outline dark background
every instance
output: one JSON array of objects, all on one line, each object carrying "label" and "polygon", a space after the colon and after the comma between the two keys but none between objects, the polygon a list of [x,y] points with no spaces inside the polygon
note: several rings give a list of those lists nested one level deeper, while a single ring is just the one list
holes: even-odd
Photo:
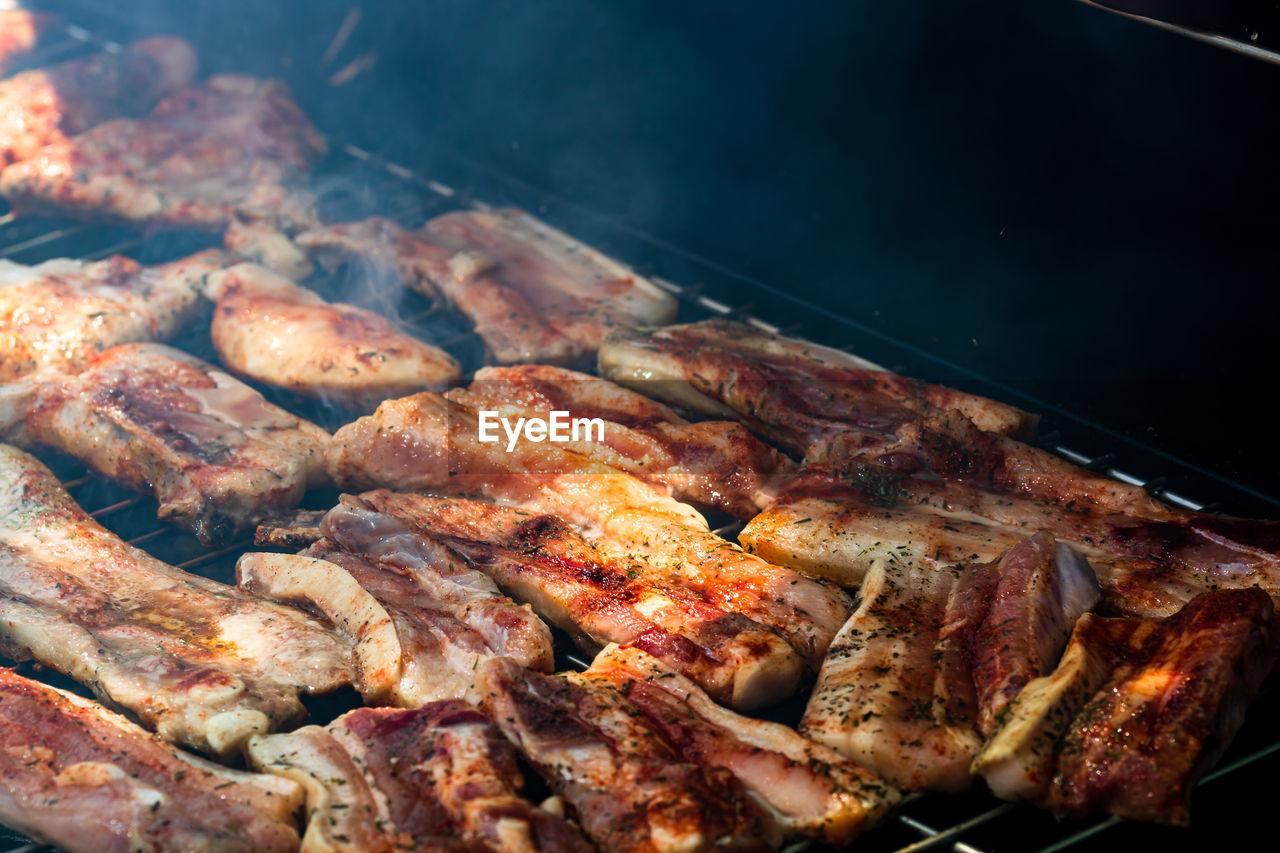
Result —
[{"label": "dark background", "polygon": [[[445,172],[455,154],[493,166],[754,277],[815,298],[845,315],[1225,475],[1280,495],[1271,395],[1276,356],[1277,110],[1280,69],[1072,2],[723,3],[719,2],[367,2],[348,45],[327,65],[321,56],[352,2],[143,3],[53,3],[88,21],[127,18],[143,32],[181,32],[198,43],[207,70],[246,70],[285,76],[324,131],[428,172]],[[358,55],[374,52],[377,64],[344,86],[329,85],[327,77]]]}]

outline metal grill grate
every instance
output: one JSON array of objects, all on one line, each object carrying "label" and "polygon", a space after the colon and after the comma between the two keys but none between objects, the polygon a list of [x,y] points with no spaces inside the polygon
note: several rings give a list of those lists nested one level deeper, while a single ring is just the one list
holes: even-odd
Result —
[{"label": "metal grill grate", "polygon": [[[430,216],[460,207],[519,206],[637,268],[679,299],[681,322],[727,315],[768,331],[800,335],[857,353],[907,375],[947,383],[1046,414],[1040,445],[1086,468],[1141,487],[1170,503],[1194,510],[1225,510],[1244,515],[1273,515],[1280,501],[1085,420],[763,282],[756,281],[582,206],[493,171],[460,155],[447,156],[436,166],[443,179],[431,178],[353,146],[341,147],[317,174],[321,206],[333,219],[350,220],[377,213],[414,227]],[[998,801],[982,791],[958,795],[913,794],[906,797],[895,819],[857,841],[859,849],[889,851],[953,850],[962,853],[1002,850],[1063,850],[1101,841],[1190,845],[1183,831],[1135,824],[1110,818],[1061,825],[1039,810]],[[88,474],[73,459],[48,455],[44,457],[80,504],[109,529],[161,559],[222,582],[234,582],[234,561],[251,544],[245,540],[210,552],[188,534],[159,525],[155,503]],[[0,215],[0,257],[31,264],[53,257],[99,258],[126,253],[147,264],[169,260],[218,241],[210,235],[152,234],[108,226]],[[1249,718],[1226,757],[1201,783],[1200,801],[1217,789],[1229,804],[1244,783],[1240,770],[1265,759],[1274,773],[1280,741],[1266,721],[1280,714],[1280,694],[1272,678],[1250,711]],[[407,290],[391,309],[409,331],[450,350],[469,373],[483,364],[484,347],[461,316]],[[77,27],[68,27],[66,37],[29,58],[29,66],[64,59],[79,50],[120,48]],[[268,398],[331,429],[347,419],[337,412],[273,388],[259,387]],[[345,288],[351,283],[341,272],[316,286],[324,294],[358,302]],[[588,662],[564,642],[557,643],[557,661],[561,667],[585,668]],[[32,853],[47,849],[0,830],[0,847]],[[194,355],[216,361],[206,334],[182,341]],[[331,507],[334,492],[309,494],[306,507]],[[1211,831],[1222,817],[1197,809],[1196,821]],[[794,723],[802,706],[795,701],[778,712],[777,717]],[[83,689],[49,672],[40,672],[41,679],[84,693]],[[732,539],[741,527],[736,521],[715,530]],[[767,306],[771,322],[757,317],[752,306]]]}]

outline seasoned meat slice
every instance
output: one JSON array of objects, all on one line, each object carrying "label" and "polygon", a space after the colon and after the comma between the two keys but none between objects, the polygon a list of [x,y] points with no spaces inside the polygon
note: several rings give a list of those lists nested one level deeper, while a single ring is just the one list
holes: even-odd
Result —
[{"label": "seasoned meat slice", "polygon": [[53,28],[57,20],[53,15],[20,9],[5,8],[0,10],[0,75],[4,74],[27,54],[33,50],[46,32]]},{"label": "seasoned meat slice", "polygon": [[211,851],[294,851],[299,843],[292,815],[303,799],[299,785],[284,779],[226,769],[178,751],[121,716],[71,694],[59,691],[0,667],[0,822],[69,853],[149,853],[170,850]]},{"label": "seasoned meat slice", "polygon": [[809,836],[834,845],[843,845],[884,818],[899,800],[899,794],[874,773],[783,725],[745,717],[715,704],[698,686],[641,649],[607,646],[578,680],[599,680],[614,685],[687,759],[729,770],[757,800],[767,806],[788,837]]},{"label": "seasoned meat slice", "polygon": [[1270,597],[1257,589],[1203,593],[1171,617],[1162,619],[1106,618],[1087,615],[1079,621],[1059,666],[1049,675],[1031,681],[1010,703],[999,727],[973,765],[1004,798],[1029,800],[1066,816],[1077,817],[1104,812],[1132,819],[1185,825],[1190,820],[1189,801],[1194,782],[1220,757],[1243,721],[1245,710],[1275,662],[1279,626]]},{"label": "seasoned meat slice", "polygon": [[600,378],[545,364],[481,368],[466,391],[455,389],[448,396],[475,411],[488,410],[513,421],[519,417],[551,418],[556,411],[564,421],[600,419],[599,429],[590,424],[578,440],[560,443],[562,448],[615,467],[654,484],[669,487],[677,499],[749,519],[759,511],[761,498],[774,478],[791,472],[792,462],[735,422],[715,421],[689,423],[662,404]]},{"label": "seasoned meat slice", "polygon": [[[175,349],[157,344],[129,344],[111,348],[89,360],[81,374],[21,380],[32,386],[20,424],[9,429],[29,444],[39,443],[75,456],[94,470],[130,488],[156,496],[160,517],[194,532],[205,544],[225,542],[271,515],[298,505],[307,489],[328,482],[323,458],[330,436],[320,428],[267,402],[259,393],[211,365]],[[5,416],[0,415],[0,437],[5,433]],[[0,398],[14,394],[12,385]]]},{"label": "seasoned meat slice", "polygon": [[409,849],[452,851],[501,851],[505,853],[586,853],[592,848],[573,826],[519,797],[522,781],[514,749],[483,713],[459,699],[431,703],[414,710],[360,709],[344,714],[327,727],[308,726],[292,733],[255,737],[249,745],[249,758],[258,768],[302,783],[307,792],[308,821],[302,850],[360,853],[389,853]]},{"label": "seasoned meat slice", "polygon": [[345,426],[337,434],[329,460],[331,472],[342,487],[384,486],[408,490],[444,489],[454,493],[477,495],[539,515],[553,515],[568,523],[609,559],[636,559],[697,594],[717,609],[739,613],[780,634],[815,668],[849,610],[849,599],[839,591],[748,554],[711,532],[705,519],[689,506],[672,499],[662,490],[617,469],[547,443],[520,440],[509,453],[501,444],[480,441],[476,412],[438,395],[426,393],[384,403],[373,415]]},{"label": "seasoned meat slice", "polygon": [[294,722],[305,715],[299,694],[330,691],[350,682],[350,649],[323,625],[293,609],[273,604],[236,588],[184,572],[130,546],[99,525],[74,502],[46,467],[23,452],[0,444],[0,651],[16,660],[36,660],[92,688],[101,698],[129,711],[166,740],[220,755],[232,755],[251,734]]},{"label": "seasoned meat slice", "polygon": [[683,759],[657,728],[613,685],[571,675],[561,678],[528,672],[509,660],[498,659],[484,664],[478,672],[476,698],[487,713],[574,812],[585,833],[604,851],[656,853],[660,851],[767,850],[778,848],[783,834],[771,814],[750,797],[740,781],[726,769],[696,764]]},{"label": "seasoned meat slice", "polygon": [[315,293],[259,266],[244,262],[210,277],[207,291],[216,304],[211,331],[215,347],[223,363],[242,376],[358,410],[371,408],[385,399],[428,389],[439,389],[460,375],[459,363],[441,349],[398,332],[390,321],[368,310],[340,303],[329,303]]},{"label": "seasoned meat slice", "polygon": [[48,144],[0,172],[0,191],[16,210],[131,223],[152,223],[220,231],[236,219],[268,222],[285,229],[308,227],[316,222],[312,199],[297,187],[297,175],[325,154],[326,143],[302,113],[282,82],[226,73],[173,93],[158,104],[147,118],[118,118],[75,131],[78,135]]},{"label": "seasoned meat slice", "polygon": [[804,662],[784,639],[743,615],[715,607],[675,578],[636,559],[607,559],[559,519],[475,501],[376,491],[363,494],[361,499],[380,512],[400,520],[456,553],[516,598],[526,602],[551,623],[569,632],[579,646],[593,652],[607,642],[624,642],[645,649],[698,682],[718,700],[739,707],[760,707],[794,693],[805,671]]},{"label": "seasoned meat slice", "polygon": [[[196,74],[197,58],[190,44],[176,37],[162,36],[135,42],[118,52],[103,52],[41,69],[31,69],[0,81],[0,168],[31,157],[47,145],[64,143],[66,139],[115,116],[140,114],[150,108],[157,99],[187,86]],[[19,23],[19,35],[28,28]],[[0,38],[11,36],[7,27]]]},{"label": "seasoned meat slice", "polygon": [[0,383],[44,369],[65,373],[79,372],[93,355],[118,344],[162,340],[174,334],[198,313],[205,276],[232,261],[222,251],[207,251],[170,263],[145,268],[129,258],[115,256],[95,263],[60,259],[29,267],[0,259]]},{"label": "seasoned meat slice", "polygon": [[435,218],[415,232],[381,218],[328,227],[301,234],[296,241],[326,262],[359,256],[395,269],[408,286],[434,297],[443,297],[473,321],[476,331],[500,362],[538,361],[566,365],[587,365],[613,326],[659,324],[673,321],[678,306],[672,296],[635,272],[521,210],[505,209],[490,211],[458,211]]},{"label": "seasoned meat slice", "polygon": [[600,349],[599,371],[607,378],[681,406],[713,415],[734,417],[798,455],[816,459],[872,452],[893,438],[898,426],[935,412],[957,411],[984,429],[1000,434],[1033,435],[1038,418],[1010,406],[953,389],[901,377],[857,356],[804,341],[770,334],[750,325],[718,319],[651,330],[617,330]]}]

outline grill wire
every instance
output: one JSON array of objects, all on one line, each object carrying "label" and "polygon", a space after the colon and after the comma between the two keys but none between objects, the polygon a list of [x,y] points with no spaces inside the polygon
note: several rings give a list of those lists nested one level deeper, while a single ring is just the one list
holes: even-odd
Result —
[{"label": "grill wire", "polygon": [[[679,299],[681,323],[717,316],[745,321],[769,332],[799,335],[876,360],[898,372],[990,395],[1046,414],[1039,445],[1083,467],[1144,488],[1164,501],[1187,509],[1273,516],[1280,501],[1144,445],[811,304],[589,210],[457,155],[440,158],[448,182],[428,177],[349,144],[338,149],[314,180],[323,213],[338,221],[378,214],[414,227],[431,216],[461,207],[519,206],[635,267]],[[1104,817],[1062,824],[1038,809],[999,801],[981,790],[963,794],[908,794],[895,817],[855,842],[859,850],[909,852],[950,849],[958,853],[1016,850],[1061,851],[1095,843],[1187,844],[1183,831]],[[252,543],[247,538],[210,551],[189,534],[159,523],[154,502],[103,480],[69,457],[38,452],[72,495],[97,520],[125,540],[178,567],[226,583],[234,583],[234,562]],[[125,253],[147,264],[166,261],[220,242],[217,236],[182,233],[144,234],[130,228],[0,215],[0,258],[31,264],[57,256],[94,260]],[[1235,742],[1218,766],[1201,780],[1196,803],[1211,795],[1229,806],[1235,798],[1228,779],[1243,783],[1241,769],[1267,758],[1274,773],[1280,741],[1265,721],[1280,717],[1280,697],[1274,676],[1264,686]],[[450,351],[469,373],[483,364],[484,348],[465,320],[447,308],[397,286],[398,302],[377,301],[376,308],[391,315],[410,332]],[[121,46],[76,26],[67,26],[63,38],[28,56],[23,66],[47,65],[88,49],[115,51]],[[273,402],[333,430],[351,416],[267,386],[254,386]],[[324,296],[362,304],[351,292],[353,271],[341,271],[316,287]],[[0,851],[43,853],[51,850],[0,827]],[[23,663],[17,670],[87,697],[84,688],[35,664]],[[559,667],[582,669],[590,663],[558,633],[556,652]],[[324,697],[307,703],[318,723],[346,709],[347,695],[327,705]],[[211,362],[217,360],[206,334],[183,339],[183,348]],[[311,492],[303,506],[320,510],[333,505],[336,491]],[[773,716],[791,724],[797,720],[803,704],[796,699]],[[743,525],[730,521],[714,531],[733,540]],[[756,306],[767,306],[770,317],[785,318],[786,326],[768,322],[755,315]],[[1195,808],[1195,820],[1210,825],[1216,816]],[[365,298],[376,295],[362,282]]]}]

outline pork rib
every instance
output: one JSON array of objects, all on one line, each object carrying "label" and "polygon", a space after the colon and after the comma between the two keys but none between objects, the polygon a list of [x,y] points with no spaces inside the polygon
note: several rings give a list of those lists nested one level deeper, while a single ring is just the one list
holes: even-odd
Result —
[{"label": "pork rib", "polygon": [[102,698],[133,713],[166,740],[221,755],[233,754],[248,736],[304,717],[298,694],[329,691],[349,683],[349,650],[321,624],[290,608],[272,604],[240,590],[174,568],[119,540],[78,507],[46,467],[21,451],[0,444],[0,651],[16,660],[34,659],[92,688]]},{"label": "pork rib", "polygon": [[702,596],[706,602],[724,611],[740,613],[784,636],[814,668],[847,615],[849,602],[841,592],[750,555],[711,532],[704,518],[689,506],[672,499],[664,491],[626,473],[552,445],[521,441],[509,452],[499,444],[480,442],[476,413],[439,395],[425,393],[383,403],[374,414],[339,429],[328,462],[336,482],[345,487],[386,487],[410,490],[444,489],[452,493],[478,495],[540,515],[554,515],[568,522],[609,559],[636,559]]},{"label": "pork rib", "polygon": [[268,516],[298,505],[307,489],[328,482],[323,458],[330,436],[320,428],[268,403],[259,393],[216,368],[178,350],[156,344],[129,344],[111,348],[89,360],[81,374],[30,378],[0,390],[0,398],[14,399],[26,384],[27,403],[0,418],[0,438],[5,436],[5,421],[22,419],[10,428],[8,439],[27,445],[39,443],[75,456],[94,470],[136,491],[155,494],[161,518],[193,531],[206,545],[230,540]]},{"label": "pork rib", "polygon": [[296,783],[267,776],[234,771],[187,756],[125,719],[91,702],[22,677],[7,669],[0,670],[0,822],[36,839],[72,853],[133,853],[181,849],[195,851],[294,851],[299,843],[292,815],[303,799]]},{"label": "pork rib", "polygon": [[6,382],[45,368],[69,374],[81,370],[92,356],[116,344],[161,340],[172,335],[198,312],[203,278],[231,260],[221,251],[207,251],[170,263],[146,268],[120,255],[96,262],[56,259],[31,267],[0,260],[0,382]]},{"label": "pork rib", "polygon": [[557,519],[474,501],[375,491],[360,496],[370,507],[405,523],[454,551],[520,601],[529,602],[545,619],[569,632],[579,646],[592,651],[609,642],[629,643],[647,650],[697,681],[718,700],[739,707],[758,707],[794,693],[805,672],[804,662],[783,639],[745,616],[717,608],[639,559],[613,560],[603,556]]},{"label": "pork rib", "polygon": [[614,686],[572,674],[562,678],[531,673],[508,660],[496,659],[480,667],[475,694],[481,706],[574,811],[583,829],[601,849],[621,852],[656,853],[660,851],[775,850],[783,838],[771,814],[750,797],[737,778],[727,770],[685,762],[656,728]]},{"label": "pork rib", "polygon": [[407,285],[431,296],[444,298],[472,319],[477,333],[500,362],[536,361],[575,366],[590,361],[612,326],[671,322],[678,306],[672,296],[628,268],[520,210],[460,211],[437,217],[415,232],[380,219],[328,227],[299,235],[297,242],[325,260],[358,256],[395,268]]},{"label": "pork rib", "polygon": [[884,818],[898,800],[898,793],[870,771],[783,725],[744,717],[713,703],[699,687],[642,650],[611,645],[602,650],[582,677],[601,680],[619,689],[631,704],[640,710],[688,760],[728,769],[773,815],[788,836],[810,836],[835,845],[845,844]]},{"label": "pork rib", "polygon": [[570,824],[518,797],[522,781],[514,750],[485,715],[461,700],[434,702],[415,710],[361,709],[344,714],[324,729],[311,725],[292,733],[253,738],[248,756],[259,769],[300,781],[307,791],[308,819],[303,851],[386,853],[408,849],[526,853],[586,853],[591,847]]},{"label": "pork rib", "polygon": [[652,483],[670,488],[675,497],[685,502],[726,512],[746,521],[760,510],[760,498],[774,478],[792,471],[792,462],[733,421],[688,422],[665,406],[600,378],[546,365],[518,365],[507,367],[489,367],[478,370],[468,390],[454,389],[448,396],[474,410],[488,409],[512,420],[518,417],[548,418],[553,411],[571,419],[601,419],[602,429],[561,445],[563,449],[600,461]]}]

